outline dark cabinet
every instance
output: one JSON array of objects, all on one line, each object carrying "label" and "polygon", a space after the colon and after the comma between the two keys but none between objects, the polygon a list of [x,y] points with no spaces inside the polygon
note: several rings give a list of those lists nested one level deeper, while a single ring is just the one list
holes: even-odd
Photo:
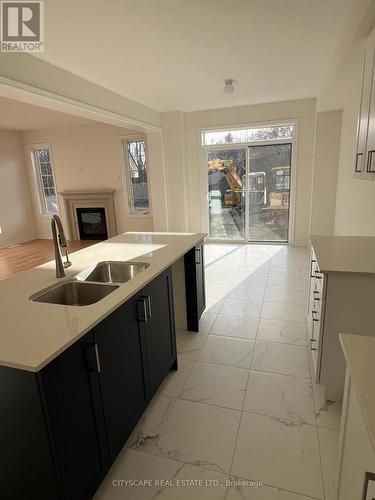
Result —
[{"label": "dark cabinet", "polygon": [[199,320],[206,306],[205,293],[204,262],[204,246],[202,242],[186,253],[184,258],[185,262],[185,275],[186,297],[187,319],[187,328],[191,331],[199,331]]},{"label": "dark cabinet", "polygon": [[156,278],[142,290],[142,301],[139,305],[145,336],[147,363],[151,396],[153,396],[168,371],[169,371],[176,360],[176,349],[172,281],[172,277],[169,269]]},{"label": "dark cabinet", "polygon": [[77,341],[43,369],[39,374],[41,394],[47,419],[51,446],[57,473],[57,481],[60,487],[62,499],[72,500],[91,498],[107,469],[108,465],[108,455],[101,410],[98,373],[89,369],[91,351],[94,345],[93,334],[89,333]]},{"label": "dark cabinet", "polygon": [[129,300],[117,309],[107,318],[94,328],[94,338],[97,348],[100,374],[99,375],[104,416],[110,456],[113,461],[122,447],[145,408],[149,398],[147,375],[145,361],[143,332],[138,320],[137,305],[137,297]]}]

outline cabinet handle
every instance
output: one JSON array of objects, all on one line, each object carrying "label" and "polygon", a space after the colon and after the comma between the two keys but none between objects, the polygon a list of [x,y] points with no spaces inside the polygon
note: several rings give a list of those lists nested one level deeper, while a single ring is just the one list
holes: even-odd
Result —
[{"label": "cabinet handle", "polygon": [[367,168],[367,172],[370,173],[375,173],[375,170],[372,170],[371,168],[372,160],[372,156],[375,151],[375,150],[369,150],[368,153]]},{"label": "cabinet handle", "polygon": [[91,371],[98,373],[102,372],[101,371],[100,359],[99,354],[98,347],[96,343],[91,343],[93,344],[87,344],[86,349],[86,356],[89,369]]},{"label": "cabinet handle", "polygon": [[362,160],[363,154],[364,153],[357,153],[356,155],[355,168],[355,172],[358,173],[362,172],[362,161],[361,161],[361,166],[359,170],[358,168],[358,161],[360,156]]},{"label": "cabinet handle", "polygon": [[196,264],[200,264],[201,263],[200,256],[200,250],[201,249],[197,248],[195,250],[195,257],[196,255],[195,262]]},{"label": "cabinet handle", "polygon": [[318,311],[312,311],[312,319],[314,322],[318,322],[320,320],[316,318],[315,317],[314,315],[319,313],[316,312]]},{"label": "cabinet handle", "polygon": [[140,299],[137,303],[138,315],[138,320],[146,323],[148,320],[147,308],[146,301],[148,299],[144,298],[143,297],[141,301]]},{"label": "cabinet handle", "polygon": [[146,305],[145,308],[145,313],[149,320],[152,316],[151,298],[151,297],[152,296],[146,296],[142,298]]},{"label": "cabinet handle", "polygon": [[317,295],[319,295],[319,292],[316,290],[313,291],[314,296],[314,300],[319,301],[322,299],[318,296],[317,298]]},{"label": "cabinet handle", "polygon": [[316,351],[319,349],[311,347],[310,346],[310,350],[312,351]]},{"label": "cabinet handle", "polygon": [[317,279],[322,279],[322,275],[318,273],[320,272],[316,271],[315,272],[315,276],[313,276]]},{"label": "cabinet handle", "polygon": [[312,259],[311,261],[310,272],[310,277],[312,278],[314,277],[312,272],[313,264],[316,263],[316,259]]}]

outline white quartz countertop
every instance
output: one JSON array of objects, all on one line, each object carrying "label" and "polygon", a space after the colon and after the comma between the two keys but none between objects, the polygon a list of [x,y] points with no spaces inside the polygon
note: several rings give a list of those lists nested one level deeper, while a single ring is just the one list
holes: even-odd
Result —
[{"label": "white quartz countertop", "polygon": [[318,236],[312,235],[310,239],[316,255],[319,266],[321,272],[341,272],[352,273],[375,274],[375,237],[349,236]]},{"label": "white quartz countertop", "polygon": [[70,306],[33,302],[28,299],[33,294],[61,281],[55,277],[55,265],[54,261],[17,274],[0,282],[0,365],[17,368],[34,372],[38,371],[144,286],[207,236],[202,233],[138,233],[128,232],[81,250],[71,255],[72,266],[67,269],[67,278],[94,266],[100,261],[111,260],[145,262],[151,264],[148,268],[98,302],[87,306]]},{"label": "white quartz countertop", "polygon": [[375,453],[375,388],[374,384],[375,376],[375,338],[368,336],[341,334],[340,339],[347,365],[350,372],[351,378],[359,403],[372,446]]}]

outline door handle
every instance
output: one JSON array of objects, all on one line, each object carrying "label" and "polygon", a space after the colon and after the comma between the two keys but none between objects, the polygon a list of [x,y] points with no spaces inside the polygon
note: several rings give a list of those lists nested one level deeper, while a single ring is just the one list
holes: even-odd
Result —
[{"label": "door handle", "polygon": [[196,264],[200,264],[201,263],[200,256],[200,250],[201,249],[197,248],[195,250],[195,262]]}]

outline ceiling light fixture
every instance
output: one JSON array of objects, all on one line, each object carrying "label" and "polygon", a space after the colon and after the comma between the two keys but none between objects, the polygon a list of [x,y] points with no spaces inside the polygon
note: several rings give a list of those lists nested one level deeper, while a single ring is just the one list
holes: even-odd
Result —
[{"label": "ceiling light fixture", "polygon": [[232,79],[226,79],[225,82],[224,86],[223,91],[225,95],[230,95],[234,93],[234,84],[233,86],[234,80]]}]

